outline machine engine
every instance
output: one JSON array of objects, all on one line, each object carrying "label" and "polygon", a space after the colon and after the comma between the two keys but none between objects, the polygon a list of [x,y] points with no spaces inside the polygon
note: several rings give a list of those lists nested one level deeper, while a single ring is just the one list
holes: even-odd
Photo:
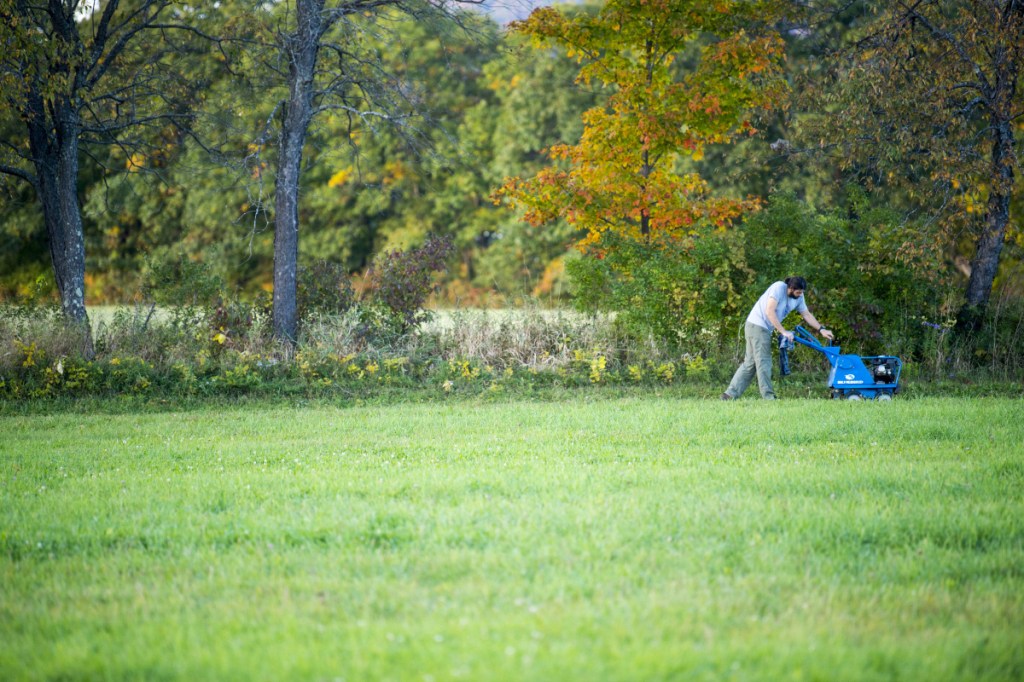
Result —
[{"label": "machine engine", "polygon": [[890,358],[866,358],[868,368],[872,375],[876,384],[891,384],[897,382],[898,372],[898,368],[894,359]]}]

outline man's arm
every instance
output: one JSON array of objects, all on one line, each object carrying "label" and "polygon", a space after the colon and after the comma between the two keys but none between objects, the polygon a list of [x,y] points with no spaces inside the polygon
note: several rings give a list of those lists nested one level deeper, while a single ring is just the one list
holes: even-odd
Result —
[{"label": "man's arm", "polygon": [[832,341],[834,338],[832,332],[819,323],[814,316],[808,309],[800,313],[803,318],[811,328],[813,330],[821,334],[825,338]]},{"label": "man's arm", "polygon": [[778,303],[777,299],[769,296],[767,300],[766,309],[766,317],[775,330],[781,335],[792,341],[794,336],[792,332],[786,330],[778,319],[776,311]]}]

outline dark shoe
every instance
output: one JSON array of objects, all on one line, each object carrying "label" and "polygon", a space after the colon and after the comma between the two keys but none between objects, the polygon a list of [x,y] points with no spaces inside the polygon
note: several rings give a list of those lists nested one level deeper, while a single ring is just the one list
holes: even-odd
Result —
[{"label": "dark shoe", "polygon": [[732,396],[725,392],[723,392],[720,397],[721,400],[735,400]]}]

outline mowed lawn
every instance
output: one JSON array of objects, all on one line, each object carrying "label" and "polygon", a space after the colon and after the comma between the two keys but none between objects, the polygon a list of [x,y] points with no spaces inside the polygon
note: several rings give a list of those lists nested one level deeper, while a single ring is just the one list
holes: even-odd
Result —
[{"label": "mowed lawn", "polygon": [[653,398],[546,403],[404,405],[378,408],[232,408],[167,414],[0,417],[0,679],[469,680],[863,680],[1024,679],[1024,404],[1018,400],[921,399],[879,404],[817,400],[720,402]]}]

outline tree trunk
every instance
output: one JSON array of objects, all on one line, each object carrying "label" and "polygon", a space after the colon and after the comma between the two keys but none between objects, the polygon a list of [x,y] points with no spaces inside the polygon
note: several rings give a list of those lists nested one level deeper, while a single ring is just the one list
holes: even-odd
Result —
[{"label": "tree trunk", "polygon": [[1009,121],[997,121],[992,123],[995,131],[992,162],[993,180],[990,190],[984,228],[977,242],[976,252],[971,262],[971,271],[967,286],[965,301],[957,316],[956,332],[960,334],[972,334],[981,327],[990,297],[1009,220],[1014,174],[1012,165],[1014,141],[1012,126]]},{"label": "tree trunk", "polygon": [[80,336],[80,348],[84,357],[91,360],[94,356],[94,349],[85,302],[85,251],[83,227],[77,192],[80,123],[78,114],[70,102],[59,100],[51,105],[53,120],[50,131],[41,96],[35,97],[31,107],[32,114],[27,123],[37,179],[36,189],[42,206],[54,274],[66,325]]},{"label": "tree trunk", "polygon": [[299,230],[298,217],[298,201],[303,147],[312,115],[312,103],[315,69],[322,31],[324,0],[296,0],[296,31],[284,38],[284,48],[289,58],[289,95],[279,140],[279,154],[275,193],[274,284],[273,293],[273,320],[275,336],[281,341],[292,344],[296,342],[298,329],[297,309],[297,267]]},{"label": "tree trunk", "polygon": [[[650,154],[646,140],[643,140],[642,165],[640,172],[642,179],[642,190],[645,195],[648,189],[648,180],[653,169],[650,160]],[[649,37],[645,43],[646,67],[646,83],[648,90],[652,88],[654,68],[654,43]],[[640,228],[642,237],[646,243],[650,242],[651,233],[650,216],[648,210],[644,209],[641,214]],[[646,197],[643,200],[646,205]]]}]

